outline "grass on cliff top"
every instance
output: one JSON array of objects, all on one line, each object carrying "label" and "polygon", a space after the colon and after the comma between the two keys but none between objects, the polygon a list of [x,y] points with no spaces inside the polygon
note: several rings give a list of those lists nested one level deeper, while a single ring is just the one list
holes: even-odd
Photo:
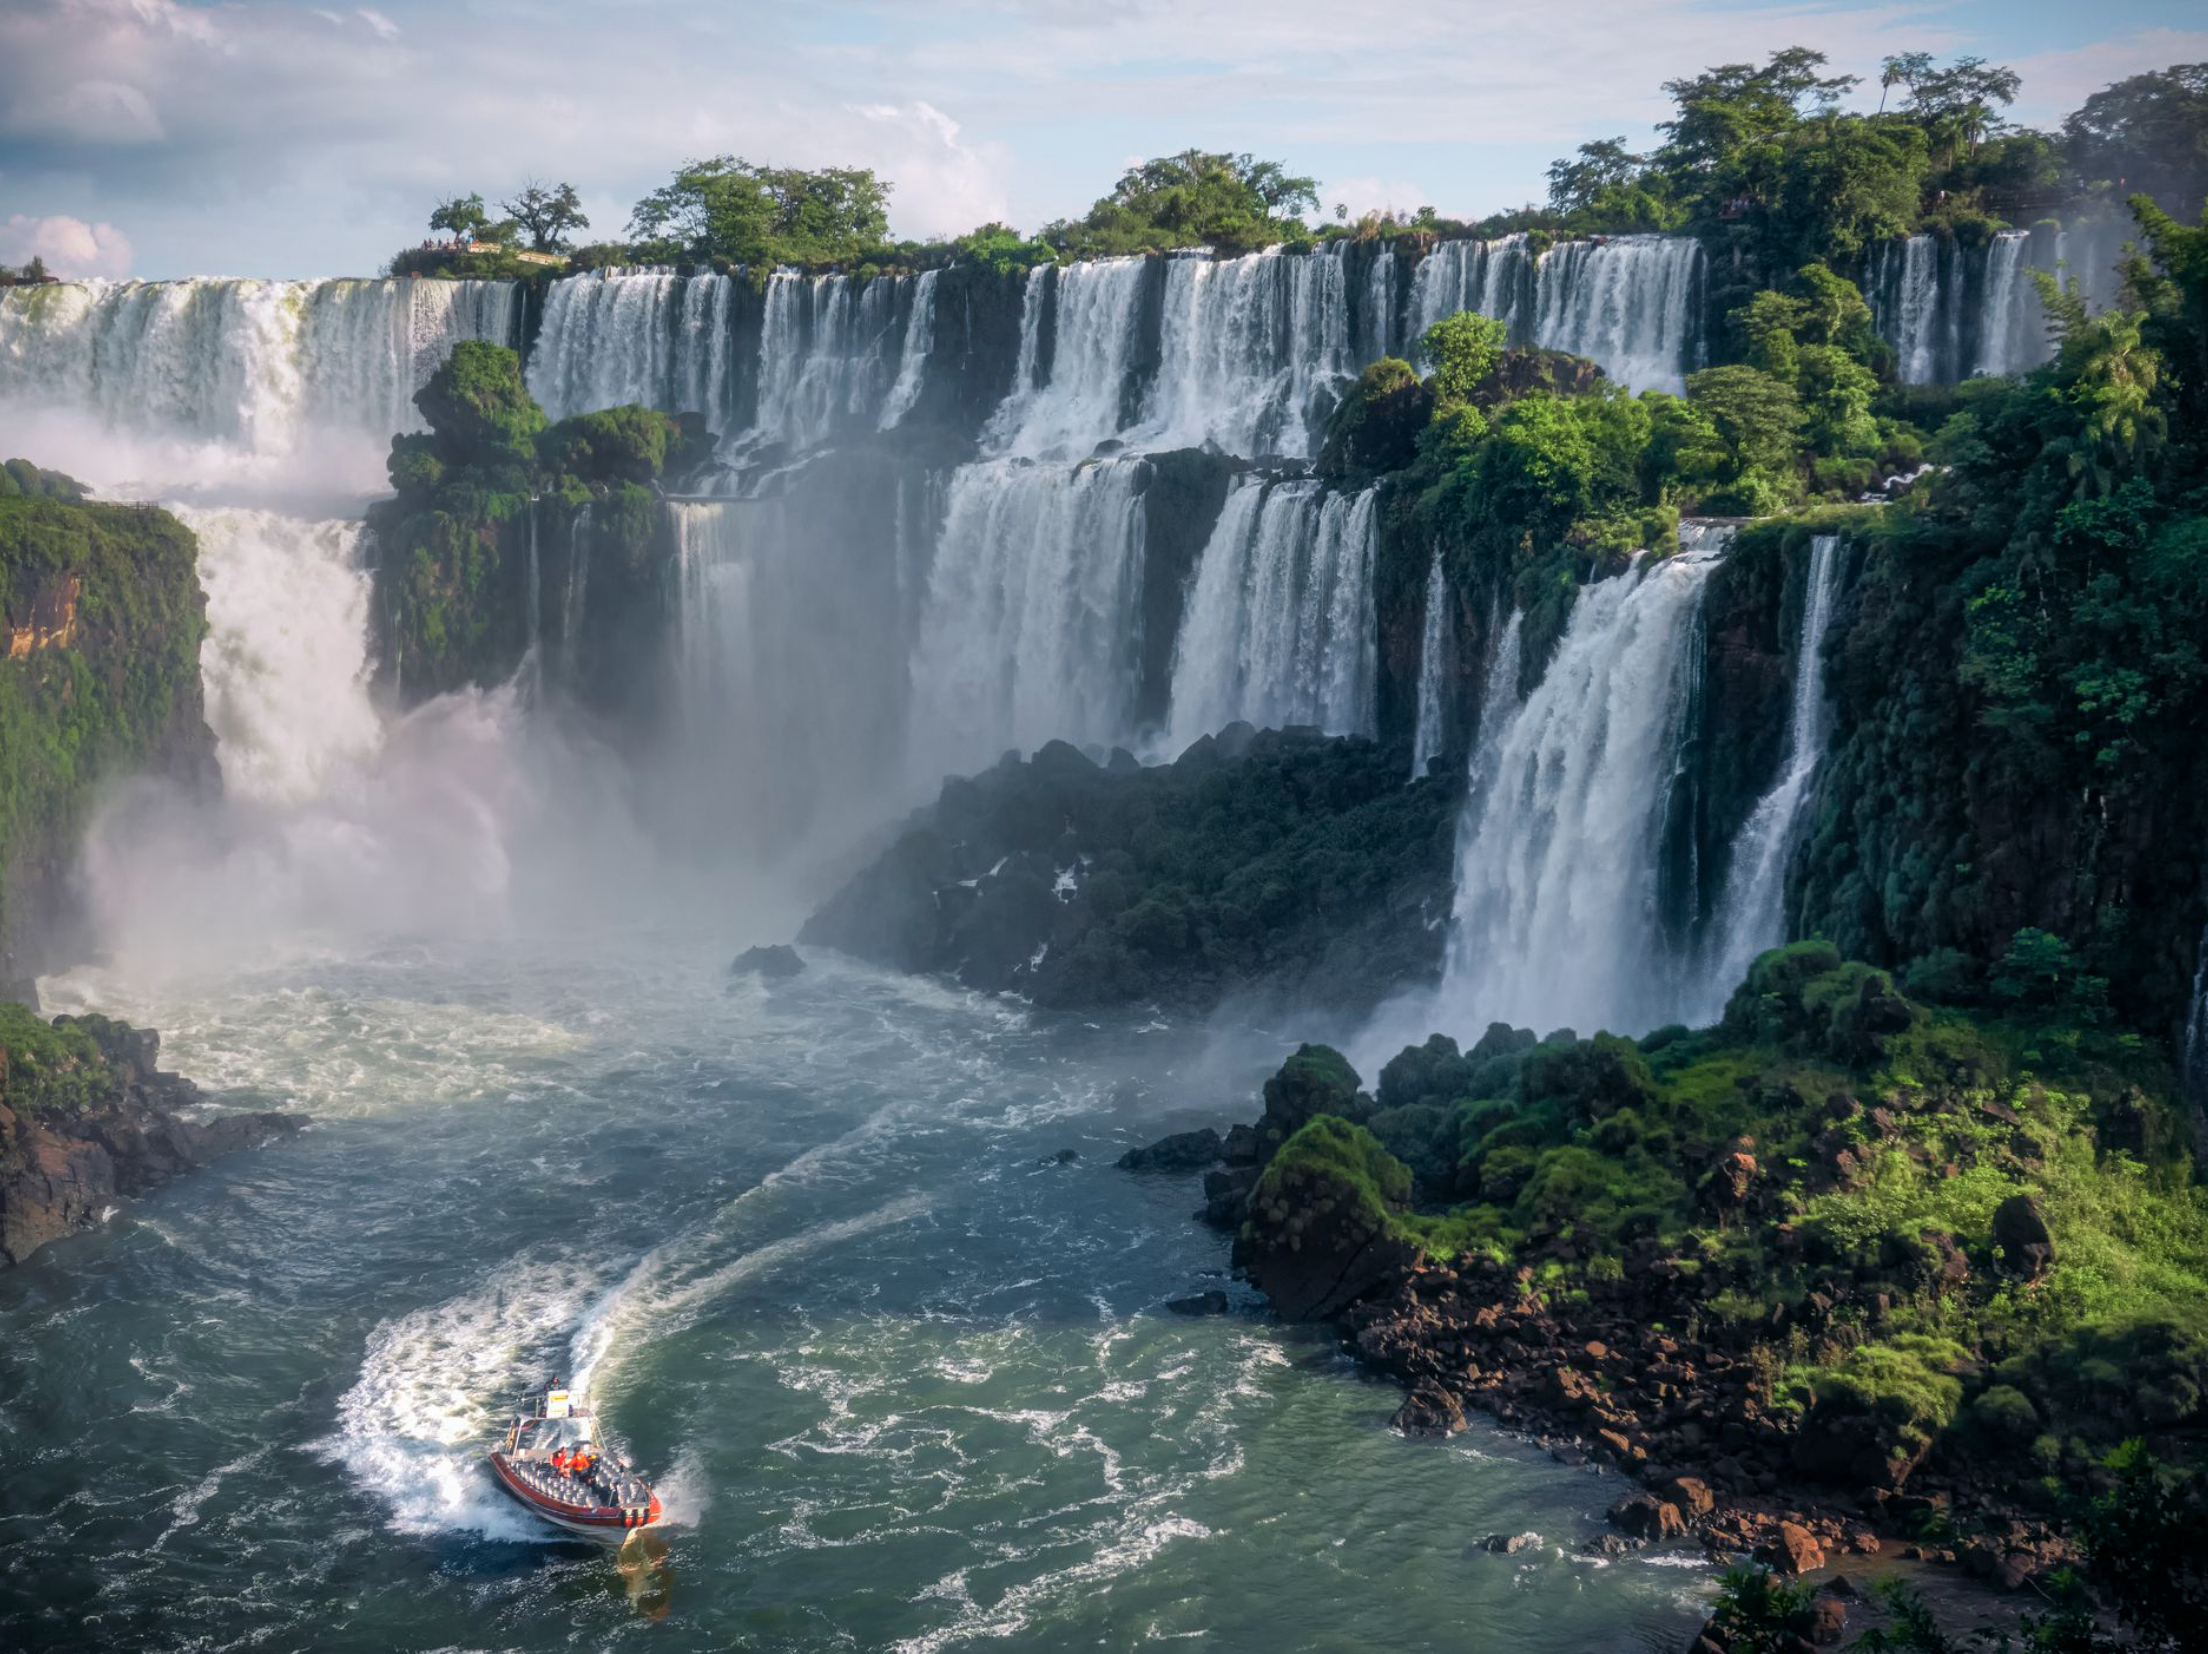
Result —
[{"label": "grass on cliff top", "polygon": [[21,1003],[0,1001],[0,1103],[22,1114],[75,1111],[101,1099],[109,1080],[104,1060],[90,1033],[80,1026],[53,1026]]},{"label": "grass on cliff top", "polygon": [[[1335,1122],[1290,1140],[1303,1166],[1328,1165],[1402,1237],[1445,1259],[1478,1253],[1531,1268],[1534,1287],[1562,1304],[1623,1279],[1634,1258],[1671,1257],[1693,1285],[1703,1330],[1733,1332],[1763,1351],[1777,1404],[1876,1407],[1898,1445],[1918,1447],[1955,1423],[1986,1446],[2004,1430],[2044,1468],[2088,1466],[2111,1432],[2208,1426],[2208,1193],[2193,1175],[2186,1124],[2166,1066],[2146,1043],[2060,1009],[2019,1002],[1971,1011],[1909,1002],[1882,972],[1842,961],[1821,943],[1766,954],[1715,1029],[1662,1031],[1641,1041],[1554,1039],[1495,1029],[1468,1055],[1445,1041],[1407,1051],[1381,1077],[1382,1109],[1357,1099],[1372,1134]],[[2029,1195],[2053,1238],[2053,1263],[2030,1279],[1994,1243],[1996,1211],[2013,1196]],[[1431,1209],[1413,1213],[1384,1198],[1414,1173]],[[1737,1152],[1755,1161],[1745,1198],[1734,1199],[1723,1172]]]}]

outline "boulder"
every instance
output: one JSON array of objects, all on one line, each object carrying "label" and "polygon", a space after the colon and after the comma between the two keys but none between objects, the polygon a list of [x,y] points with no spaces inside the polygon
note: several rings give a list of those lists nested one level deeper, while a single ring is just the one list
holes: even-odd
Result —
[{"label": "boulder", "polygon": [[1664,1491],[1690,1521],[1709,1515],[1714,1507],[1714,1495],[1706,1483],[1696,1478],[1681,1476],[1673,1479],[1666,1484]]},{"label": "boulder", "polygon": [[1510,1555],[1537,1548],[1541,1541],[1537,1534],[1527,1532],[1515,1534],[1494,1533],[1487,1536],[1479,1542],[1478,1549],[1489,1553]]},{"label": "boulder", "polygon": [[794,948],[788,945],[749,947],[732,962],[729,973],[733,976],[755,975],[765,979],[782,979],[801,974],[807,967]]},{"label": "boulder", "polygon": [[1171,1313],[1194,1317],[1218,1316],[1228,1313],[1230,1306],[1226,1293],[1218,1289],[1209,1289],[1203,1292],[1166,1301],[1164,1307]]},{"label": "boulder", "polygon": [[1773,1534],[1757,1547],[1755,1556],[1781,1573],[1795,1577],[1824,1567],[1825,1557],[1822,1548],[1805,1528],[1791,1521],[1781,1521]]},{"label": "boulder", "polygon": [[1329,1320],[1360,1299],[1405,1277],[1420,1255],[1418,1247],[1399,1230],[1395,1217],[1408,1205],[1411,1174],[1360,1127],[1322,1116],[1297,1133],[1274,1157],[1248,1200],[1246,1220],[1235,1258],[1286,1320]]},{"label": "boulder", "polygon": [[2056,1256],[2053,1237],[2032,1195],[2020,1192],[2005,1199],[1994,1211],[1990,1235],[2003,1271],[2027,1280],[2038,1280],[2052,1265]]},{"label": "boulder", "polygon": [[1645,1541],[1659,1542],[1677,1539],[1684,1534],[1686,1525],[1679,1506],[1646,1493],[1636,1493],[1618,1502],[1608,1511],[1608,1519],[1625,1533]]},{"label": "boulder", "polygon": [[1447,1391],[1430,1380],[1416,1385],[1391,1419],[1391,1427],[1408,1437],[1430,1439],[1445,1438],[1466,1429],[1466,1420],[1460,1404]]},{"label": "boulder", "polygon": [[1213,1127],[1203,1127],[1196,1130],[1172,1134],[1147,1146],[1126,1151],[1115,1164],[1120,1170],[1179,1173],[1193,1172],[1214,1165],[1220,1160],[1223,1146],[1221,1136]]}]

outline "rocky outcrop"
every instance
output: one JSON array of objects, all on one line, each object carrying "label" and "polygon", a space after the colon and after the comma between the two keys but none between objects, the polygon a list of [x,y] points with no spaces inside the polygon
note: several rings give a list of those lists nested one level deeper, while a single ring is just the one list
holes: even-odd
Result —
[{"label": "rocky outcrop", "polygon": [[734,960],[729,968],[731,976],[754,976],[772,980],[789,978],[801,974],[806,968],[804,962],[793,947],[785,945],[756,945],[747,949]]},{"label": "rocky outcrop", "polygon": [[1118,751],[1103,763],[1061,742],[945,785],[936,804],[912,817],[891,846],[808,919],[797,938],[895,968],[951,976],[973,989],[1023,992],[1044,1006],[1067,1008],[1150,1002],[1181,1009],[1205,1009],[1233,993],[1370,1006],[1400,986],[1436,978],[1452,884],[1454,827],[1461,775],[1404,786],[1402,755],[1369,741],[1295,729],[1261,733],[1240,725],[1198,741],[1175,764],[1145,767]]},{"label": "rocky outcrop", "polygon": [[0,1264],[20,1265],[47,1242],[95,1225],[118,1201],[145,1194],[214,1158],[300,1127],[300,1118],[279,1113],[241,1113],[194,1119],[185,1115],[208,1100],[189,1080],[157,1069],[158,1034],[100,1017],[60,1018],[48,1026],[20,1006],[0,1005]]},{"label": "rocky outcrop", "polygon": [[156,773],[198,790],[217,786],[213,738],[205,721],[198,658],[206,624],[194,536],[175,517],[154,508],[83,502],[70,485],[0,491],[0,823],[0,997],[28,1000],[35,976],[77,956],[82,915],[71,873],[84,828],[105,789],[132,774]]}]

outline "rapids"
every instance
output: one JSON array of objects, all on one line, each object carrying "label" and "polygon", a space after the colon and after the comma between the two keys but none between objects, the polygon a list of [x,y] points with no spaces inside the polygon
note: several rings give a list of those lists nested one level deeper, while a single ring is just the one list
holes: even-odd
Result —
[{"label": "rapids", "polygon": [[[224,1162],[0,1279],[0,1632],[13,1648],[78,1647],[89,1615],[109,1647],[538,1647],[1044,1649],[1196,1636],[1225,1649],[1307,1646],[1457,1646],[1467,1635],[1526,1650],[1678,1644],[1710,1586],[1708,1571],[1575,1556],[1616,1487],[1481,1426],[1439,1448],[1391,1435],[1392,1389],[1358,1378],[1321,1335],[1248,1316],[1183,1320],[1161,1301],[1219,1281],[1225,1242],[1191,1222],[1192,1182],[1113,1171],[1120,1150],[1247,1095],[1280,1043],[1126,1018],[1079,1026],[822,959],[792,983],[723,985],[721,938],[629,930],[479,944],[405,942],[155,986],[87,971],[46,984],[56,1008],[96,1004],[169,1029],[168,1059],[237,1097],[299,1109],[315,1122],[294,1144]],[[650,1555],[618,1560],[535,1529],[494,1495],[480,1458],[523,1384],[581,1373],[672,1509]],[[1483,1534],[1539,1531],[1531,1556],[1466,1555]]]}]

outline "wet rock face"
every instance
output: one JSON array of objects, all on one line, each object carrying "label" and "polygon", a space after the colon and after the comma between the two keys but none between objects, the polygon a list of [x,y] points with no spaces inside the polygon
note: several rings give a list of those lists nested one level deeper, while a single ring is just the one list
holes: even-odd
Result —
[{"label": "wet rock face", "polygon": [[0,1047],[0,1266],[21,1264],[48,1242],[97,1225],[108,1209],[124,1199],[145,1194],[223,1154],[299,1128],[301,1118],[278,1113],[234,1114],[201,1122],[182,1118],[179,1111],[206,1101],[196,1086],[177,1075],[157,1071],[158,1035],[99,1017],[78,1024],[64,1017],[58,1025],[81,1027],[92,1036],[99,1057],[84,1065],[84,1091],[64,1104],[42,1100],[36,1107],[22,1069],[10,1086],[8,1053]]},{"label": "wet rock face", "polygon": [[767,979],[782,979],[799,975],[806,968],[803,959],[789,945],[752,946],[735,958],[729,970],[732,976],[754,975]]},{"label": "wet rock face", "polygon": [[1223,1144],[1219,1131],[1209,1126],[1195,1130],[1172,1134],[1148,1146],[1129,1150],[1115,1163],[1120,1170],[1179,1173],[1198,1171],[1215,1164],[1222,1158]]}]

